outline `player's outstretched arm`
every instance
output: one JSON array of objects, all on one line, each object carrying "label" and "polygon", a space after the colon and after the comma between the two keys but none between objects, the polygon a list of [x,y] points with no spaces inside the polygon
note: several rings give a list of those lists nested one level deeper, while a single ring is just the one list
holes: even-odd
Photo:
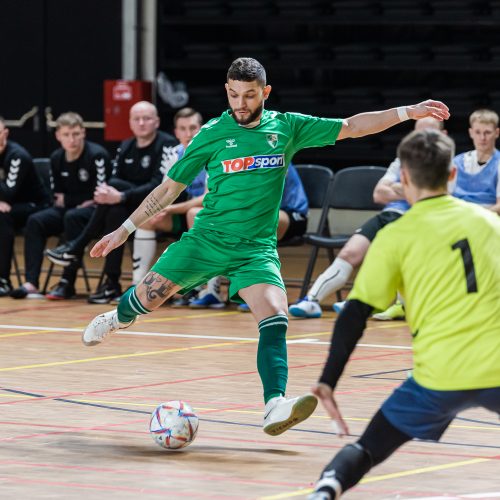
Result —
[{"label": "player's outstretched arm", "polygon": [[443,102],[432,100],[427,100],[417,104],[407,106],[403,106],[382,111],[362,113],[353,116],[344,120],[343,126],[337,140],[360,137],[381,132],[405,120],[410,119],[416,120],[427,117],[431,117],[441,121],[448,119],[450,115],[448,107]]},{"label": "player's outstretched arm", "polygon": [[90,257],[105,257],[113,250],[123,244],[127,239],[129,234],[174,201],[186,187],[187,185],[168,179],[158,186],[147,196],[136,210],[131,215],[124,224],[111,233],[105,236],[93,246],[90,252]]}]

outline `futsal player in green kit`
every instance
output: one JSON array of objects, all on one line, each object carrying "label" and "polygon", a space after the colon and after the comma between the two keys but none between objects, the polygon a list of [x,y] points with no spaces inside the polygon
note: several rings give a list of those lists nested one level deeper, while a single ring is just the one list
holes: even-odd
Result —
[{"label": "futsal player in green kit", "polygon": [[439,131],[427,129],[410,133],[398,147],[398,156],[401,161],[401,181],[406,198],[412,206],[404,216],[382,229],[375,238],[365,258],[345,307],[336,322],[329,355],[319,382],[313,389],[339,428],[339,435],[349,432],[334,400],[334,389],[350,356],[362,334],[372,309],[386,309],[399,289],[405,298],[406,316],[412,334],[414,365],[413,374],[396,389],[377,412],[358,441],[343,448],[325,468],[309,500],[337,500],[341,494],[358,483],[369,470],[389,457],[402,445],[414,438],[438,441],[458,412],[474,407],[482,407],[500,415],[500,252],[500,219],[498,215],[476,204],[465,202],[447,195],[447,182],[455,173],[452,163],[455,148],[452,140]]},{"label": "futsal player in green kit", "polygon": [[122,297],[116,310],[97,316],[83,332],[84,345],[96,345],[108,334],[131,325],[138,315],[151,313],[176,292],[185,293],[215,276],[224,275],[230,280],[229,298],[248,304],[257,322],[260,333],[257,356],[257,365],[263,386],[265,403],[264,432],[275,436],[307,418],[315,409],[318,400],[311,394],[292,399],[284,398],[288,374],[286,339],[287,325],[287,299],[276,248],[276,232],[280,205],[287,167],[295,153],[303,148],[333,145],[337,140],[380,132],[405,120],[432,116],[440,120],[448,118],[448,107],[437,101],[426,101],[416,105],[357,115],[347,119],[330,119],[264,110],[264,103],[271,91],[263,66],[253,58],[239,58],[232,63],[227,74],[226,90],[230,109],[204,125],[187,148],[184,155],[169,172],[168,179],[148,195],[138,209],[118,229],[101,239],[90,252],[93,257],[105,256],[125,242],[130,233],[165,207],[170,205],[204,167],[208,173],[208,192],[205,197],[202,210],[195,219],[194,227],[177,242],[170,245],[140,284],[128,290]]}]

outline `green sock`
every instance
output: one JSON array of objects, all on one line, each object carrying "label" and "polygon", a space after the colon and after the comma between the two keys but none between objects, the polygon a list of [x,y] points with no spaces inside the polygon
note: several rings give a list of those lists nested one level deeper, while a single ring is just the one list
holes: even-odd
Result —
[{"label": "green sock", "polygon": [[139,315],[147,314],[151,312],[142,305],[137,296],[135,291],[136,287],[134,286],[126,291],[121,297],[117,309],[119,322],[124,324],[129,323],[135,319]]},{"label": "green sock", "polygon": [[288,318],[284,315],[275,315],[260,321],[258,325],[260,334],[257,356],[257,364],[258,370],[264,389],[264,400],[266,404],[271,398],[285,394],[288,375],[287,353],[286,340],[286,333],[288,325]]}]

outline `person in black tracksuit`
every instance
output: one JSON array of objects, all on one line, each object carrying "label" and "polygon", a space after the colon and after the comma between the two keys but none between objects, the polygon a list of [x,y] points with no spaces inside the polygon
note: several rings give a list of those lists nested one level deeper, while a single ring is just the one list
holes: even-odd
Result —
[{"label": "person in black tracksuit", "polygon": [[[62,146],[51,154],[51,177],[54,196],[53,206],[31,215],[26,222],[25,249],[26,283],[11,292],[12,298],[41,297],[38,290],[44,248],[48,237],[65,233],[66,240],[74,238],[84,229],[96,207],[93,198],[95,188],[105,183],[111,174],[111,163],[109,154],[102,146],[85,140],[85,130],[82,117],[75,112],[66,112],[56,119],[56,137]],[[75,294],[74,284],[80,262],[76,261],[65,269],[61,280],[46,296],[50,299],[69,299]]]},{"label": "person in black tracksuit", "polygon": [[36,171],[30,154],[20,145],[7,139],[9,131],[5,125],[5,121],[0,116],[0,297],[9,295],[12,289],[10,278],[10,273],[15,231],[21,229],[31,214],[49,205],[50,201],[49,194],[45,189],[41,179]]},{"label": "person in black tracksuit", "polygon": [[[51,261],[62,266],[67,266],[81,257],[87,244],[94,238],[113,231],[137,208],[148,193],[161,183],[168,149],[177,143],[173,137],[158,130],[159,120],[156,108],[153,104],[143,101],[131,106],[129,123],[134,137],[123,142],[118,149],[113,166],[113,174],[107,184],[97,187],[94,196],[97,207],[89,222],[79,236],[53,249],[47,250],[46,254]],[[88,298],[89,303],[108,303],[121,294],[120,278],[123,246],[106,256],[105,271],[106,279],[96,292]]]}]

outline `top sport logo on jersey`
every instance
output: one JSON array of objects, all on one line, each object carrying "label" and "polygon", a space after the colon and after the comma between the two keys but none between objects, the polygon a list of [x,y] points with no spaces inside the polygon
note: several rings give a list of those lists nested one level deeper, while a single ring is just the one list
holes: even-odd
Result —
[{"label": "top sport logo on jersey", "polygon": [[222,161],[224,173],[234,173],[242,171],[263,168],[276,168],[285,166],[284,154],[278,154],[274,155],[264,155],[243,157],[232,159]]}]

